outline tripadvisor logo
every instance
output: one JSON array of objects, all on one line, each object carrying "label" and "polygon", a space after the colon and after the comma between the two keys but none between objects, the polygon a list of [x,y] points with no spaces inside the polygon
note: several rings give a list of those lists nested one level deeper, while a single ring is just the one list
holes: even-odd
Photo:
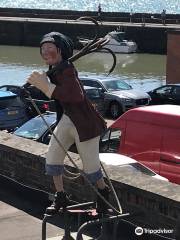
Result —
[{"label": "tripadvisor logo", "polygon": [[135,230],[135,234],[139,236],[143,234],[143,233],[146,234],[172,234],[174,230],[172,229],[164,229],[166,228],[162,229],[161,228],[157,229],[151,229],[139,227],[136,227]]},{"label": "tripadvisor logo", "polygon": [[135,232],[135,234],[140,236],[141,235],[143,234],[143,228],[141,227],[136,227]]}]

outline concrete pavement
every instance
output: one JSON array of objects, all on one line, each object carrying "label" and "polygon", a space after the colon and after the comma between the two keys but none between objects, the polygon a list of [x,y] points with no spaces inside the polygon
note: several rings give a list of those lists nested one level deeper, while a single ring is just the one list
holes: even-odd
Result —
[{"label": "concrete pavement", "polygon": [[[8,189],[0,188],[0,240],[42,240],[41,230],[42,232],[42,222],[43,214],[45,209],[44,206],[35,204],[34,205],[32,201],[28,201],[21,193],[15,194],[9,191],[7,186],[4,187]],[[127,221],[119,221],[118,227],[117,240],[121,239],[122,240],[163,240],[164,238],[157,236],[153,234],[144,234],[141,236],[137,236],[135,233],[135,226]],[[63,225],[62,219],[58,218],[53,221],[52,220],[47,222],[46,240],[61,240],[64,234]],[[89,236],[83,235],[83,240],[90,240],[94,239]],[[70,235],[76,240],[76,235],[75,231]],[[93,234],[97,235],[98,230],[93,228]],[[108,236],[108,240],[112,240],[112,236]],[[72,231],[76,228],[72,227]],[[76,225],[76,222],[73,224]]]},{"label": "concrete pavement", "polygon": [[[0,193],[0,240],[41,240],[41,226],[43,213],[43,209],[34,205],[27,200],[10,193],[6,191],[1,188]],[[63,235],[63,230],[53,224],[47,223],[47,238],[57,237],[59,235]]]}]

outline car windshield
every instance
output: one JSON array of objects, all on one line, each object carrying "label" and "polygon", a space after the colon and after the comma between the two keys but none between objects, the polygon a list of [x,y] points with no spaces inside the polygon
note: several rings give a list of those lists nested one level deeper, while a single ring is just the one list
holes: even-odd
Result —
[{"label": "car windshield", "polygon": [[[37,117],[35,118],[30,120],[17,129],[14,133],[15,135],[23,137],[30,139],[38,140],[47,130],[47,126],[44,122],[41,117]],[[55,118],[50,117],[46,117],[45,119],[49,126],[51,126],[54,122],[55,124]]]},{"label": "car windshield", "polygon": [[149,176],[155,176],[155,173],[149,169],[145,167],[137,162],[135,163],[130,163],[126,165],[122,165],[122,167],[125,167],[131,170],[138,172],[140,172]]},{"label": "car windshield", "polygon": [[125,82],[121,80],[107,80],[102,82],[106,89],[110,91],[125,90],[130,90],[132,87],[128,84]]}]

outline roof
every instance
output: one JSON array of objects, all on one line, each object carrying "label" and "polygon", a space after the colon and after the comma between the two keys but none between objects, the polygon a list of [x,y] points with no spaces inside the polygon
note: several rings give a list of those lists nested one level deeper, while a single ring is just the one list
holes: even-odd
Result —
[{"label": "roof", "polygon": [[87,90],[94,89],[92,90],[97,89],[99,88],[88,86],[83,86],[85,90]]},{"label": "roof", "polygon": [[180,86],[180,83],[171,83],[163,85],[161,87],[157,87],[159,88],[167,86]]},{"label": "roof", "polygon": [[97,75],[99,76],[89,75],[90,76],[86,75],[88,76],[80,76],[80,80],[92,80],[97,81],[97,80],[101,81],[118,80],[117,78],[113,77],[109,77],[101,75],[102,76]]},{"label": "roof", "polygon": [[0,88],[7,87],[14,87],[21,88],[23,86],[17,85],[5,84],[6,85],[1,85]]},{"label": "roof", "polygon": [[166,85],[179,86],[180,86],[180,83],[173,83],[169,84]]},{"label": "roof", "polygon": [[132,109],[126,112],[115,121],[112,125],[112,127],[118,127],[118,119],[129,121],[129,120],[133,121],[144,122],[158,125],[169,126],[176,128],[180,128],[180,106],[178,105],[172,105],[168,104],[170,105],[156,105],[140,107]]}]

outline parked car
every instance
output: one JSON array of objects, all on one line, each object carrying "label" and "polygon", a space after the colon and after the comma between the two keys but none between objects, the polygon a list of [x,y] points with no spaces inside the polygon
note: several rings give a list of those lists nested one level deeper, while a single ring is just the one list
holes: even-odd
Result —
[{"label": "parked car", "polygon": [[[22,87],[18,85],[2,85],[1,87],[0,85],[0,90],[3,91],[10,91],[20,96],[22,95],[26,97],[28,96],[22,89]],[[43,100],[49,100],[47,96],[35,87],[33,85],[29,85],[31,86],[27,87],[28,92],[30,93],[32,98],[34,99]]]},{"label": "parked car", "polygon": [[[35,87],[31,85],[27,89],[30,94],[31,97],[35,102],[39,109],[42,114],[46,111],[55,111],[55,107],[54,100],[49,100],[49,98],[43,93]],[[10,91],[13,93],[17,94],[25,104],[27,107],[30,116],[33,117],[37,116],[38,114],[31,102],[29,96],[26,92],[22,90],[21,86],[15,85],[2,85],[4,86],[0,86],[0,90],[3,91]],[[92,103],[93,105],[100,114],[104,115],[104,98],[102,93],[99,88],[85,86],[84,88],[87,95],[87,96]]]},{"label": "parked car", "polygon": [[117,170],[118,169],[122,171],[122,172],[127,169],[128,170],[134,172],[136,172],[147,175],[160,180],[167,181],[168,181],[168,179],[164,177],[161,176],[153,171],[149,168],[145,166],[141,163],[132,158],[129,157],[121,154],[111,153],[100,153],[100,161],[105,164],[115,166]]},{"label": "parked car", "polygon": [[[51,130],[53,131],[55,128],[57,124],[57,121],[56,114],[57,113],[48,111],[43,114],[42,113],[43,118],[39,115],[33,118],[26,122],[21,126],[14,131],[13,134],[17,136],[33,140],[45,144],[49,144],[52,134]],[[70,148],[69,150],[72,152],[77,153],[77,149],[75,144],[73,144]],[[46,123],[44,121],[45,119]]]},{"label": "parked car", "polygon": [[[51,136],[51,134],[47,126],[44,122],[42,118],[38,116],[34,118],[25,123],[20,127],[12,134],[14,134],[21,137],[29,139],[46,144],[48,144],[50,140]],[[100,153],[100,160],[104,163],[108,165],[113,165],[121,168],[125,168],[151,176],[159,179],[168,181],[167,179],[157,174],[142,164],[131,158],[120,154],[110,153]],[[43,114],[43,116],[48,125],[53,131],[56,125],[56,113],[52,112],[47,112]],[[75,145],[71,146],[70,150],[74,151],[74,146]]]},{"label": "parked car", "polygon": [[[14,131],[13,134],[21,137],[29,139],[46,144],[49,144],[50,139],[52,134],[49,128],[53,131],[55,128],[57,124],[57,122],[56,113],[54,112],[46,111],[46,112],[42,114],[42,117],[39,115],[27,121],[21,126]],[[77,150],[75,144],[70,150],[76,153],[77,153]],[[44,121],[44,119],[47,123],[47,124]],[[42,118],[43,116],[43,120]]]},{"label": "parked car", "polygon": [[159,104],[175,104],[180,105],[180,84],[168,84],[157,88],[153,90],[148,92],[148,93],[151,97],[150,105],[151,103],[152,105]]},{"label": "parked car", "polygon": [[134,89],[128,84],[125,81],[118,79],[108,77],[98,76],[88,76],[86,77],[80,77],[80,79],[84,86],[89,86],[99,88],[104,96],[104,109],[105,113],[109,113],[113,119],[118,117],[123,113],[128,110],[135,107],[146,105],[148,105],[150,100],[150,96],[146,93],[142,91]]},{"label": "parked car", "polygon": [[[47,126],[43,120],[40,115],[37,116],[31,119],[25,123],[20,127],[15,130],[13,134],[22,137],[46,144],[48,144],[50,140],[51,136],[51,134]],[[48,111],[43,114],[42,115],[48,125],[52,130],[53,131],[56,126],[57,122],[56,121],[56,114],[57,113]]]},{"label": "parked car", "polygon": [[180,106],[176,105],[172,105],[157,105],[141,107],[129,110],[121,116],[109,127],[107,131],[101,139],[100,144],[100,152],[106,152],[122,154],[133,158],[153,170],[158,174],[167,178],[173,183],[180,184],[180,111]]},{"label": "parked car", "polygon": [[[34,101],[38,107],[41,113],[43,113],[48,110],[50,111],[54,111],[55,110],[54,101],[49,99],[47,96],[35,87],[31,85],[27,89],[30,94],[31,97]],[[30,118],[39,115],[31,102],[31,101],[28,94],[20,87],[22,86],[14,85],[4,85],[0,86],[0,91],[10,91],[13,93],[17,94],[20,98],[22,102],[26,105],[28,113]]]},{"label": "parked car", "polygon": [[29,117],[28,118],[27,108],[18,95],[13,93],[9,91],[0,91],[0,130],[2,130],[6,129],[9,131],[13,130],[16,127],[20,126],[25,122],[27,121]]},{"label": "parked car", "polygon": [[[13,134],[17,136],[33,140],[45,144],[49,144],[49,142],[51,138],[52,135],[50,130],[48,128],[48,125],[53,132],[57,124],[57,122],[56,113],[54,112],[47,111],[42,115],[44,119],[39,115],[31,119],[26,122],[21,126],[14,131]],[[73,144],[70,148],[69,150],[72,152],[77,153],[77,149],[75,144]],[[44,121],[45,120],[47,123],[47,125]]]}]

